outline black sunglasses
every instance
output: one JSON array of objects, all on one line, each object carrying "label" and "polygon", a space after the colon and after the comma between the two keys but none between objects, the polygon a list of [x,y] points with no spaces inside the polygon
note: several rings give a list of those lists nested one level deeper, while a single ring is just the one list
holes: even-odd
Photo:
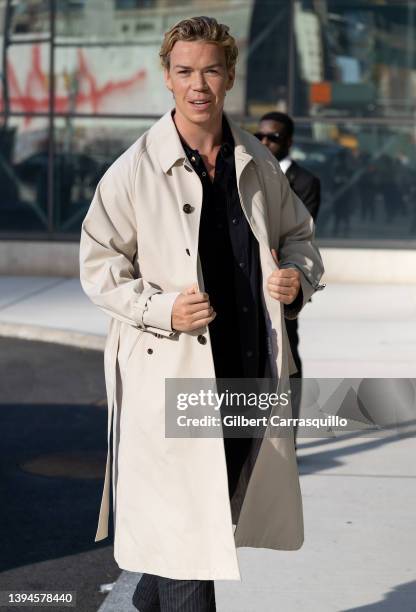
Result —
[{"label": "black sunglasses", "polygon": [[280,136],[279,132],[273,132],[267,133],[257,132],[253,135],[261,141],[264,138],[276,144],[280,141],[281,136]]}]

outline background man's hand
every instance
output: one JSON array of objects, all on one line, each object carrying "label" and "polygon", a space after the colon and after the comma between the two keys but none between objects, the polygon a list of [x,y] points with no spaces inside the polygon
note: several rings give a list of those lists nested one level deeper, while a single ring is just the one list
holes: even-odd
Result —
[{"label": "background man's hand", "polygon": [[215,318],[216,313],[210,304],[208,294],[199,291],[198,287],[195,285],[184,290],[176,299],[173,305],[172,312],[172,329],[183,332],[193,331],[209,324]]},{"label": "background man's hand", "polygon": [[[291,304],[296,298],[299,292],[300,286],[300,272],[294,268],[289,268],[281,269],[277,268],[268,278],[267,286],[269,294],[271,297],[287,305]],[[278,257],[275,249],[272,249],[272,255],[275,261],[276,265],[278,265]]]}]

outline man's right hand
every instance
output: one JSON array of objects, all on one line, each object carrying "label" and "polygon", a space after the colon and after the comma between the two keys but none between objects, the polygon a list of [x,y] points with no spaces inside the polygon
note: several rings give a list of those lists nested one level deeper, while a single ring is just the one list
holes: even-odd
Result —
[{"label": "man's right hand", "polygon": [[182,292],[176,299],[173,305],[172,312],[172,329],[176,331],[187,332],[195,330],[206,326],[214,320],[216,313],[210,304],[208,293],[200,292],[197,286],[193,285]]}]

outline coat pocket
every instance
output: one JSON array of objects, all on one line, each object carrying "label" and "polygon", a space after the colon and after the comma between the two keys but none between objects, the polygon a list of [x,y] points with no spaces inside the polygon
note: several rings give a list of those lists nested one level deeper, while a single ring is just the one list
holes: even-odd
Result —
[{"label": "coat pocket", "polygon": [[131,357],[135,349],[142,339],[146,332],[127,324],[122,324],[120,332],[120,340],[117,358],[119,363],[120,371],[122,375],[126,372],[127,367]]}]

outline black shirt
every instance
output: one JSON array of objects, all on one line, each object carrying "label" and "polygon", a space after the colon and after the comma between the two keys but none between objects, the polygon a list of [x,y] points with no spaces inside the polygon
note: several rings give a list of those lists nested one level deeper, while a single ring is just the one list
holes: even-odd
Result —
[{"label": "black shirt", "polygon": [[262,281],[258,242],[253,234],[242,209],[237,186],[234,153],[234,140],[227,121],[223,115],[222,144],[216,159],[214,179],[212,181],[198,151],[190,148],[185,141],[181,138],[187,157],[200,178],[203,189],[203,200],[201,213],[198,248],[205,288],[217,316],[209,326],[216,376],[220,378],[263,377],[266,357],[266,332],[260,294]]}]

